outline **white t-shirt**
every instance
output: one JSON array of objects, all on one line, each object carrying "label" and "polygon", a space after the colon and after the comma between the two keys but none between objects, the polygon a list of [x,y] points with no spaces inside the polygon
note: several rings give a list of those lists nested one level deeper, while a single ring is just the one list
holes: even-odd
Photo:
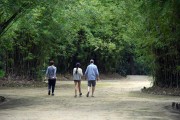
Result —
[{"label": "white t-shirt", "polygon": [[[76,69],[78,68],[74,68],[73,71],[73,80],[81,80],[81,76],[83,76],[82,69],[80,68]],[[76,71],[77,69],[77,73],[76,75]]]}]

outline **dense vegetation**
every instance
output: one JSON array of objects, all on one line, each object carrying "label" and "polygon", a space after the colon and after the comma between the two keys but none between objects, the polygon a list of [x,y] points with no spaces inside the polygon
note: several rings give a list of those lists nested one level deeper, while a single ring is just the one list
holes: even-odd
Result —
[{"label": "dense vegetation", "polygon": [[110,0],[57,0],[50,1],[44,0],[20,0],[16,1],[10,0],[2,0],[0,3],[0,75],[10,79],[37,79],[41,78],[43,71],[47,66],[49,60],[51,59],[55,60],[58,72],[63,73],[71,72],[76,62],[80,62],[84,70],[89,61],[92,57],[102,73],[118,73],[122,75],[133,74],[151,74],[155,77],[154,85],[165,87],[178,87],[180,84],[180,59],[179,24],[180,12],[178,14],[180,2],[177,0]]},{"label": "dense vegetation", "polygon": [[180,84],[180,29],[179,31],[180,25],[180,1],[178,0],[151,0],[151,3],[147,0],[146,0],[144,6],[144,7],[148,8],[146,16],[146,33],[144,43],[146,46],[146,51],[150,52],[151,53],[147,53],[152,56],[152,60],[154,61],[153,66],[153,74],[155,79],[154,84],[154,85],[162,87],[176,87],[178,88]]}]

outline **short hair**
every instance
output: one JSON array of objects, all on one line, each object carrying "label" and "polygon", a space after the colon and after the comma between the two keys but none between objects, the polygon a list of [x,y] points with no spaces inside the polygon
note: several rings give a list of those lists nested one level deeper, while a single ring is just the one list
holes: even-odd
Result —
[{"label": "short hair", "polygon": [[50,62],[50,65],[54,65],[54,61],[52,59]]},{"label": "short hair", "polygon": [[92,59],[91,58],[90,63],[94,63],[94,60]]}]

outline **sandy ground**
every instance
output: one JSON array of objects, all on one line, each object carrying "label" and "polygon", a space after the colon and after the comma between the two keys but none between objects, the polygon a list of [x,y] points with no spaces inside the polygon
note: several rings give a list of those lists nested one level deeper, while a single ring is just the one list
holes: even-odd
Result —
[{"label": "sandy ground", "polygon": [[180,101],[180,97],[166,96],[162,96],[146,94],[140,92],[140,89],[145,86],[147,87],[151,86],[151,82],[148,77],[144,76],[129,76],[125,79],[115,80],[102,80],[97,83],[95,94],[95,97],[86,97],[85,95],[87,92],[87,85],[86,81],[82,81],[82,88],[83,96],[81,97],[74,98],[74,86],[73,81],[58,81],[56,87],[55,96],[47,96],[47,88],[0,88],[0,95],[7,98],[6,102],[0,104],[0,120],[179,120],[180,116],[179,112],[171,109],[171,103],[174,101]]}]

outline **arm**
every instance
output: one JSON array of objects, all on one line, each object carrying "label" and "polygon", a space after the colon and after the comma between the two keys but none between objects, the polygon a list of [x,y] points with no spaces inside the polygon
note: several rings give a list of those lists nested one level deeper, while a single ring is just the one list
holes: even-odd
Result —
[{"label": "arm", "polygon": [[57,68],[55,67],[54,77],[55,75],[56,77],[57,79],[56,72],[57,72]]},{"label": "arm", "polygon": [[83,73],[81,68],[80,71],[80,75],[83,76]]},{"label": "arm", "polygon": [[45,74],[45,80],[47,76],[48,78],[48,67]]},{"label": "arm", "polygon": [[87,79],[88,69],[88,68],[87,66],[85,73],[84,72],[85,79]]},{"label": "arm", "polygon": [[75,73],[75,67],[73,70],[73,76]]},{"label": "arm", "polygon": [[99,72],[97,66],[96,67],[96,76],[97,82],[99,79]]}]

